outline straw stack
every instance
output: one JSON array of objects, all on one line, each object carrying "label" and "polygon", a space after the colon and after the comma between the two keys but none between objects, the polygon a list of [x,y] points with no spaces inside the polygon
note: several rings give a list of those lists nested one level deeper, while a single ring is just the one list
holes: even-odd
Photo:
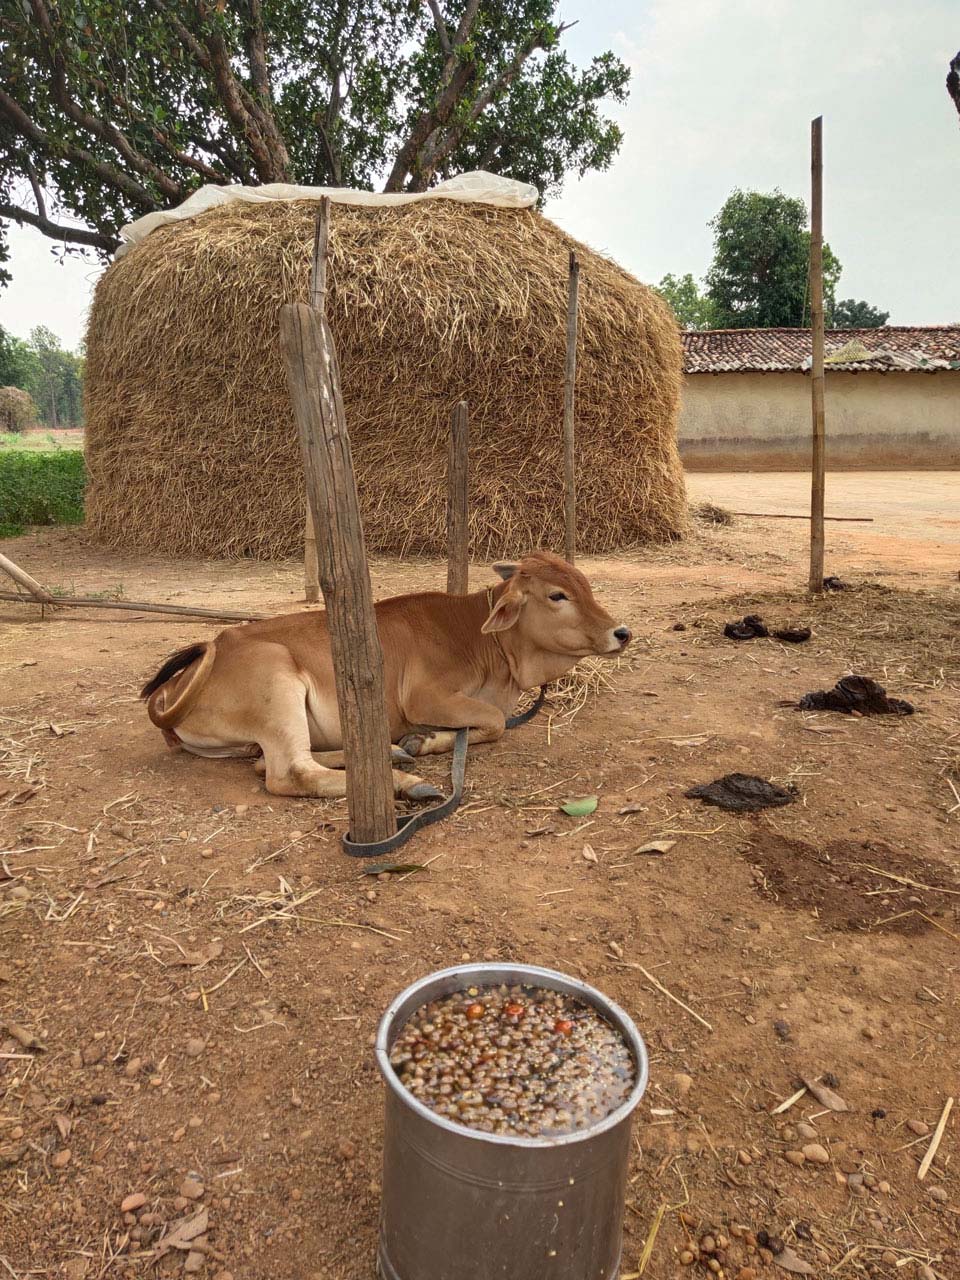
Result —
[{"label": "straw stack", "polygon": [[[368,549],[387,553],[442,554],[445,540],[445,479],[449,409],[460,398],[469,401],[471,445],[471,553],[476,558],[516,556],[536,547],[562,548],[562,395],[568,250],[575,246],[581,261],[580,344],[577,379],[578,549],[596,553],[681,534],[687,515],[676,438],[682,359],[676,326],[663,300],[614,264],[572,241],[538,213],[435,201],[384,209],[333,206],[327,308],[337,345]],[[86,400],[89,522],[107,544],[184,555],[280,557],[302,554],[304,501],[299,452],[279,348],[279,309],[285,301],[307,298],[315,206],[306,200],[252,205],[232,204],[156,231],[106,271],[97,288],[87,341]]]}]

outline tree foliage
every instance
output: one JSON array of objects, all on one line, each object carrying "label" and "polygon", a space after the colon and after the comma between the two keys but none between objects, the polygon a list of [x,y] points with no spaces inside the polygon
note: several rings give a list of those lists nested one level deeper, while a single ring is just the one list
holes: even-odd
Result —
[{"label": "tree foliage", "polygon": [[884,326],[889,318],[889,313],[881,310],[862,300],[845,299],[837,302],[828,321],[831,327],[838,329],[871,328],[879,328]]},{"label": "tree foliage", "polygon": [[197,0],[2,0],[4,35],[0,48],[0,217],[29,224],[70,246],[113,252],[121,225],[150,211],[176,206],[200,183],[303,183],[420,191],[449,174],[478,166],[538,185],[544,194],[557,189],[565,172],[607,167],[620,146],[621,133],[601,111],[604,100],[625,101],[629,71],[611,52],[578,69],[559,48],[566,26],[555,18],[556,0]]},{"label": "tree foliage", "polygon": [[715,327],[714,318],[715,314],[712,300],[700,291],[691,273],[678,277],[668,273],[661,280],[656,289],[670,305],[681,328],[688,330],[701,330]]},{"label": "tree foliage", "polygon": [[0,385],[13,386],[28,392],[36,403],[41,420],[49,427],[81,425],[83,420],[82,398],[83,358],[64,349],[59,338],[46,327],[38,326],[31,331],[30,340],[26,342],[11,335],[0,327]]},{"label": "tree foliage", "polygon": [[[805,327],[809,322],[808,278],[810,243],[805,202],[776,190],[771,194],[736,190],[709,224],[715,235],[714,259],[706,278],[708,295],[714,306],[718,328],[776,327]],[[824,309],[828,317],[833,311],[835,290],[842,268],[828,244],[823,245]]]}]

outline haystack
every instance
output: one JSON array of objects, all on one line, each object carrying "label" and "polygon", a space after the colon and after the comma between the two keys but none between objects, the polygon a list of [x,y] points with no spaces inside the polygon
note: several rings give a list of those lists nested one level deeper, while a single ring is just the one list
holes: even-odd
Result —
[{"label": "haystack", "polygon": [[29,392],[13,386],[0,386],[0,431],[19,433],[36,424],[37,420],[37,408]]},{"label": "haystack", "polygon": [[[685,527],[685,501],[676,438],[682,355],[676,326],[663,300],[616,265],[575,243],[533,211],[428,201],[400,208],[374,209],[334,206],[331,219],[328,313],[337,345],[368,549],[388,553],[443,554],[445,543],[445,486],[448,413],[461,397],[470,404],[472,554],[481,558],[518,554],[535,547],[562,548],[562,393],[568,250],[575,246],[581,258],[580,339],[577,386],[578,542],[583,552],[604,552],[643,540],[673,538]],[[304,501],[298,446],[278,341],[280,305],[307,297],[316,205],[299,200],[252,205],[235,203],[155,231],[109,268],[98,284],[87,340],[86,399],[89,522],[107,544],[186,555],[284,557],[302,553]]]}]

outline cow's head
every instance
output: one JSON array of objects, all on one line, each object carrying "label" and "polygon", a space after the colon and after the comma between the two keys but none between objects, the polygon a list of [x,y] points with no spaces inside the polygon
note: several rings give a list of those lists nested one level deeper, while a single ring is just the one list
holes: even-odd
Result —
[{"label": "cow's head", "polygon": [[518,562],[498,563],[493,568],[507,584],[500,592],[482,628],[484,633],[503,632],[515,627],[516,635],[542,652],[574,660],[589,656],[615,656],[623,650],[632,638],[631,629],[617,623],[598,603],[585,576],[562,558],[546,552],[536,552]]}]

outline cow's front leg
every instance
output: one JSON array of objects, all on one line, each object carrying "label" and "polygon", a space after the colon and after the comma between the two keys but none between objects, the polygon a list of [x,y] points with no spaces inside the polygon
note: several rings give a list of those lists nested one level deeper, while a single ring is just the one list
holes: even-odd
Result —
[{"label": "cow's front leg", "polygon": [[445,696],[426,694],[417,698],[404,712],[410,722],[422,725],[439,727],[419,729],[405,736],[399,745],[412,756],[447,753],[453,750],[458,729],[469,729],[468,740],[471,745],[498,741],[505,731],[506,719],[502,711],[488,703],[459,694]]}]

